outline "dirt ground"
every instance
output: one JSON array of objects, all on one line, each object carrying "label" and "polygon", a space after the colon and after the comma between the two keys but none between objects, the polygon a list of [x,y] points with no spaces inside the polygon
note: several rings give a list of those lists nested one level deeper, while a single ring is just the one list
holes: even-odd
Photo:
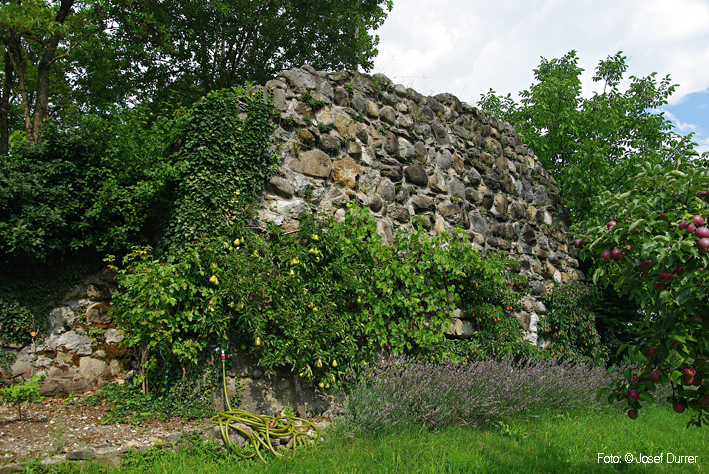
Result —
[{"label": "dirt ground", "polygon": [[100,420],[106,415],[102,406],[90,406],[80,403],[65,403],[66,399],[45,399],[42,403],[30,405],[26,420],[19,420],[17,410],[9,405],[0,405],[0,465],[20,462],[30,459],[68,459],[73,455],[81,458],[83,452],[90,451],[107,453],[113,451],[118,453],[133,449],[139,450],[159,443],[170,444],[179,440],[182,434],[208,431],[208,422],[200,420],[186,421],[175,418],[165,422],[154,420],[137,425],[123,424],[113,424],[101,425]]}]

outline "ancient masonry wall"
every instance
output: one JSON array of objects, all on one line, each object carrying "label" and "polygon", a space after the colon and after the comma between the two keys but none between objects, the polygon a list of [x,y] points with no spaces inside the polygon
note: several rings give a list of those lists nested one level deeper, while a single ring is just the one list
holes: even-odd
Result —
[{"label": "ancient masonry wall", "polygon": [[[445,93],[428,98],[379,74],[370,76],[349,71],[325,73],[306,66],[282,72],[278,78],[253,91],[259,93],[269,91],[281,118],[273,136],[273,152],[278,153],[281,164],[260,198],[259,218],[291,230],[298,226],[297,215],[308,207],[344,220],[346,203],[353,200],[369,208],[385,243],[389,243],[400,226],[412,230],[417,221],[430,232],[454,232],[457,227],[479,248],[503,250],[519,262],[516,271],[528,277],[530,294],[521,299],[521,310],[507,315],[518,319],[527,341],[544,347],[544,338],[537,334],[537,322],[547,311],[539,298],[556,284],[583,278],[567,237],[564,211],[555,181],[543,168],[531,150],[521,142],[510,125],[497,120]],[[110,296],[117,286],[111,273],[101,272],[90,276],[47,313],[46,337],[18,350],[18,359],[6,376],[46,372],[48,376],[41,392],[47,396],[65,396],[128,377],[131,369],[130,355],[120,344],[123,337],[109,316]],[[229,386],[244,385],[244,408],[265,413],[278,413],[284,405],[293,405],[293,390],[287,377],[265,378],[245,352],[229,371]],[[472,336],[475,326],[458,311],[452,316],[449,337],[466,338]],[[314,412],[324,412],[331,402],[305,383],[306,402]]]},{"label": "ancient masonry wall", "polygon": [[[474,245],[481,248],[503,250],[519,261],[518,272],[528,277],[530,294],[521,300],[523,310],[512,314],[519,319],[527,341],[544,346],[545,342],[537,333],[537,321],[547,312],[539,297],[555,284],[584,278],[572,253],[571,239],[565,235],[567,214],[560,204],[557,183],[544,169],[532,150],[523,144],[509,124],[501,122],[447,93],[426,98],[410,88],[395,84],[382,74],[370,76],[348,71],[327,74],[305,66],[282,72],[277,79],[267,82],[264,93],[271,90],[275,108],[281,112],[280,125],[274,133],[274,149],[280,156],[280,166],[261,198],[260,218],[291,230],[298,225],[297,216],[306,206],[344,220],[346,203],[352,200],[369,207],[385,243],[390,243],[398,227],[413,229],[417,220],[430,232],[453,232],[460,227]],[[451,322],[451,337],[472,337],[474,326],[458,312]]]}]

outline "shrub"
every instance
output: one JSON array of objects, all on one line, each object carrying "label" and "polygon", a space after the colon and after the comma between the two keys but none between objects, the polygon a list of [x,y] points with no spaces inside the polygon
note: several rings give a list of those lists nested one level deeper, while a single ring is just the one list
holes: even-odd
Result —
[{"label": "shrub", "polygon": [[516,361],[510,357],[500,359],[468,363],[444,363],[424,362],[403,358],[395,358],[387,365],[366,371],[352,391],[343,422],[355,430],[379,429],[399,425],[410,426],[423,425],[431,429],[439,429],[451,425],[474,425],[487,424],[520,413],[537,414],[548,410],[567,411],[599,407],[600,403],[594,401],[595,391],[605,383],[604,369],[590,365],[554,360],[541,360],[536,362]]},{"label": "shrub", "polygon": [[44,399],[39,393],[39,389],[43,380],[47,374],[41,374],[32,377],[27,381],[21,384],[13,385],[0,389],[0,400],[5,403],[12,405],[18,410],[18,419],[26,418],[27,409],[30,404],[40,402]]}]

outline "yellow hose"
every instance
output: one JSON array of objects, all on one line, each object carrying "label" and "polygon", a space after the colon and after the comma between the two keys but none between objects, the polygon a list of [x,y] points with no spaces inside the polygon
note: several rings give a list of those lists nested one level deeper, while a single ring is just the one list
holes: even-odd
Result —
[{"label": "yellow hose", "polygon": [[[223,385],[225,402],[228,410],[220,412],[211,418],[210,422],[219,426],[225,444],[229,447],[233,446],[229,436],[229,428],[233,429],[243,435],[254,449],[254,453],[243,453],[238,450],[234,450],[238,455],[244,458],[252,458],[257,455],[264,463],[265,461],[259,449],[265,448],[275,455],[280,456],[276,451],[271,443],[271,438],[280,438],[292,435],[293,447],[304,445],[310,440],[319,440],[321,431],[312,423],[301,418],[284,416],[274,417],[254,414],[247,411],[238,409],[234,410],[230,406],[226,383],[224,358],[222,358]],[[244,425],[250,428],[250,433],[238,425]],[[306,433],[310,429],[314,430],[314,434]]]}]

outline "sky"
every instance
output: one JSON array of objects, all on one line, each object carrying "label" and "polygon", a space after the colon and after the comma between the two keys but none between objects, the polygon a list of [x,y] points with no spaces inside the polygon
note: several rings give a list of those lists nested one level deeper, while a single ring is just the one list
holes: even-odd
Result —
[{"label": "sky", "polygon": [[589,97],[600,88],[591,79],[598,62],[622,50],[628,66],[621,89],[629,83],[628,76],[645,77],[656,71],[658,80],[670,75],[672,83],[678,85],[668,104],[660,108],[676,127],[675,131],[683,135],[693,132],[698,152],[709,151],[709,0],[394,0],[394,6],[383,26],[374,32],[381,37],[372,73],[383,73],[396,83],[410,87],[427,96],[447,92],[472,105],[491,88],[499,94],[511,93],[514,98],[533,83],[533,69],[539,65],[540,57],[553,60],[575,49],[582,69],[583,96]]}]

